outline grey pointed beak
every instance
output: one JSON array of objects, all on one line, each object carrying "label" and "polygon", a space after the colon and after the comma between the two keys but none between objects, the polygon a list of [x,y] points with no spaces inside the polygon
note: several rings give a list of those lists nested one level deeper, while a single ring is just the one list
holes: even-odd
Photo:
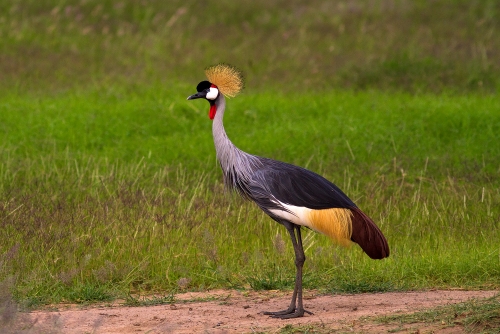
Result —
[{"label": "grey pointed beak", "polygon": [[199,92],[188,97],[187,100],[191,100],[201,98],[205,98],[206,96],[206,91],[201,91],[203,92]]}]

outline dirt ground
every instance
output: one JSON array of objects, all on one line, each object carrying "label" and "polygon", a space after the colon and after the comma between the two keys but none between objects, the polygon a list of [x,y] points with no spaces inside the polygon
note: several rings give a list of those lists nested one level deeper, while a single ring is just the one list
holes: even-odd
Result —
[{"label": "dirt ground", "polygon": [[[321,295],[315,291],[307,291],[305,297],[305,308],[314,313],[301,318],[290,320],[273,319],[260,313],[266,310],[279,310],[287,307],[291,293],[274,291],[258,292],[242,292],[230,290],[217,290],[201,293],[188,293],[176,295],[174,304],[132,307],[120,306],[120,302],[104,305],[81,306],[71,305],[57,305],[51,311],[44,310],[21,314],[16,322],[17,329],[11,327],[9,332],[40,333],[230,333],[277,333],[287,325],[298,326],[315,325],[323,334],[330,331],[368,333],[384,333],[396,329],[398,325],[388,326],[369,321],[363,317],[405,313],[446,304],[457,303],[473,298],[486,298],[495,295],[499,291],[440,291],[377,293],[349,295]],[[460,327],[448,328],[444,326],[423,324],[412,324],[411,328],[402,331],[408,333],[456,333],[461,331]]]}]

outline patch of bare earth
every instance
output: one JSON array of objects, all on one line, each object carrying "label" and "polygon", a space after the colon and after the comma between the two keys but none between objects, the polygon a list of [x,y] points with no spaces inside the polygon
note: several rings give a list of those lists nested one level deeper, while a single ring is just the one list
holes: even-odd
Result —
[{"label": "patch of bare earth", "polygon": [[[289,320],[274,319],[260,313],[266,310],[276,311],[287,307],[291,293],[274,291],[260,292],[242,292],[230,290],[217,290],[203,293],[183,293],[175,296],[175,303],[157,306],[125,307],[117,303],[104,306],[95,305],[85,307],[70,305],[57,305],[57,311],[35,311],[22,315],[23,320],[18,326],[24,326],[23,332],[64,333],[243,333],[253,333],[258,332],[275,333],[287,325],[298,326],[316,326],[320,332],[337,331],[372,333],[386,333],[397,326],[383,325],[368,321],[364,317],[406,313],[442,305],[462,302],[472,298],[486,298],[494,296],[499,291],[438,291],[379,293],[371,293],[351,295],[321,295],[314,291],[307,291],[305,297],[305,308],[314,313],[301,318]],[[426,324],[414,324],[404,332],[460,333],[461,327],[448,328]]]}]

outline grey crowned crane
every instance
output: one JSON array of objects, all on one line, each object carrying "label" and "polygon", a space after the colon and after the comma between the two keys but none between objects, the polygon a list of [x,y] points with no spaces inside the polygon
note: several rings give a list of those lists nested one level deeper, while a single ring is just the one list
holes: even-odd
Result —
[{"label": "grey crowned crane", "polygon": [[219,64],[206,69],[205,73],[209,81],[201,81],[197,86],[197,93],[188,97],[188,100],[202,98],[207,100],[210,105],[209,117],[213,122],[213,135],[217,157],[223,172],[223,178],[226,186],[237,191],[244,198],[254,201],[266,214],[286,228],[291,238],[295,254],[296,275],[294,291],[288,309],[276,312],[264,312],[264,314],[283,319],[300,317],[309,312],[304,309],[302,297],[302,270],[305,259],[301,236],[301,227],[303,226],[324,234],[340,244],[348,245],[352,242],[356,242],[371,259],[382,259],[389,256],[389,249],[386,239],[374,222],[353,203],[336,185],[319,175],[306,169],[286,163],[245,153],[232,143],[224,130],[223,117],[226,105],[225,95],[233,98],[243,88],[242,73],[228,64]]}]

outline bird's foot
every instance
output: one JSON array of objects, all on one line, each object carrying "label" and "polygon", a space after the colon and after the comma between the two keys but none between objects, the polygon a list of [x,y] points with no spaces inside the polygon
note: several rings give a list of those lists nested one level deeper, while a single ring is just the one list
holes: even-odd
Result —
[{"label": "bird's foot", "polygon": [[264,315],[268,315],[273,318],[284,319],[289,319],[294,318],[303,317],[305,312],[306,313],[312,315],[313,315],[313,313],[304,309],[289,308],[289,309],[281,311],[273,312],[263,312]]}]

